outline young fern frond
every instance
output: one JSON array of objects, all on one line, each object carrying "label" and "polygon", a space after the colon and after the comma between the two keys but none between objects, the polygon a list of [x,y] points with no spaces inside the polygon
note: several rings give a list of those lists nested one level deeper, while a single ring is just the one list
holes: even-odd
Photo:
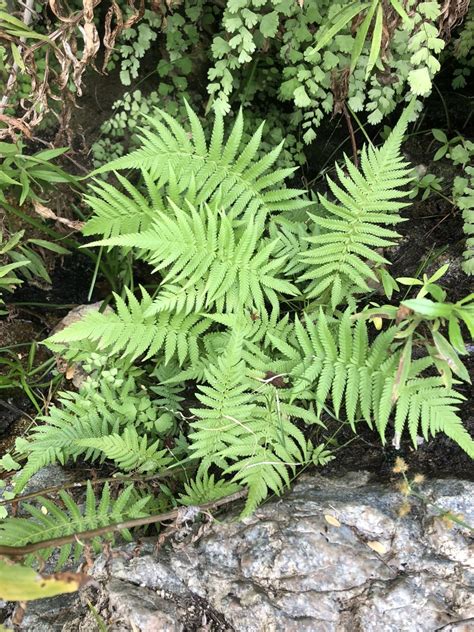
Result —
[{"label": "young fern frond", "polygon": [[[151,178],[162,187],[167,186],[173,178],[186,198],[196,206],[210,202],[219,196],[221,205],[229,219],[253,218],[260,213],[286,212],[297,211],[308,207],[308,202],[301,197],[305,191],[283,187],[284,180],[292,175],[295,169],[272,169],[282,149],[282,143],[259,160],[255,159],[260,146],[263,125],[258,129],[246,145],[242,147],[243,120],[242,111],[238,115],[228,138],[224,140],[223,116],[216,114],[210,143],[208,145],[200,120],[186,103],[190,129],[190,133],[164,111],[157,109],[155,116],[148,119],[153,131],[142,129],[141,148],[98,169],[96,174],[121,169],[139,169],[150,174]],[[97,222],[93,225],[95,232],[107,233],[108,229],[98,230]],[[192,200],[186,192],[192,191]]]},{"label": "young fern frond", "polygon": [[173,460],[166,449],[159,449],[160,441],[156,441],[150,445],[147,435],[139,436],[134,426],[127,426],[122,434],[111,434],[93,439],[83,439],[76,441],[77,445],[101,452],[106,458],[113,461],[119,469],[125,472],[135,471],[141,473],[153,473],[168,466]]},{"label": "young fern frond", "polygon": [[368,292],[367,279],[377,279],[370,265],[389,262],[376,250],[392,244],[399,235],[394,231],[385,227],[402,221],[398,213],[406,204],[399,200],[407,194],[401,188],[412,180],[410,167],[401,154],[400,147],[405,131],[413,111],[413,104],[409,104],[382,148],[364,147],[361,156],[361,171],[357,170],[349,159],[345,157],[345,174],[340,167],[336,167],[340,185],[328,178],[329,187],[336,201],[332,202],[323,196],[319,196],[320,202],[326,212],[326,216],[310,214],[312,221],[322,229],[320,233],[306,238],[312,247],[301,254],[301,259],[306,265],[306,271],[300,277],[300,281],[309,281],[306,293],[309,298],[327,296],[333,310],[351,291]]},{"label": "young fern frond", "polygon": [[[151,497],[139,498],[131,484],[116,499],[112,499],[109,484],[105,483],[100,498],[96,498],[92,485],[88,481],[85,502],[79,506],[65,490],[58,492],[64,508],[47,498],[38,497],[35,504],[22,503],[22,509],[30,516],[26,518],[11,517],[4,519],[0,524],[0,544],[17,547],[83,532],[105,526],[147,516],[146,507]],[[77,560],[84,546],[78,539],[75,544],[68,543],[61,547],[56,565],[58,569],[64,566],[72,555]],[[91,541],[96,554],[101,551],[100,540],[104,539],[113,544],[114,538],[111,533]],[[35,554],[44,560],[48,560],[54,552],[54,548],[46,547]],[[131,533],[125,529],[119,533],[125,540],[131,541]],[[31,554],[28,559],[30,563],[35,559]]]}]

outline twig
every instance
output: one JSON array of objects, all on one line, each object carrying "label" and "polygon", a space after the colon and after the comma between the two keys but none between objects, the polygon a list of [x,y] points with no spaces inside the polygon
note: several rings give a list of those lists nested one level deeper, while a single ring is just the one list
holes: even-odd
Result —
[{"label": "twig", "polygon": [[356,141],[351,119],[346,105],[344,102],[342,105],[342,110],[344,114],[346,121],[351,141],[354,163],[355,167],[358,168],[359,166],[358,155]]},{"label": "twig", "polygon": [[[179,516],[181,507],[168,512],[143,518],[139,518],[105,526],[91,530],[34,543],[19,547],[0,545],[0,555],[15,557],[24,556],[45,548],[58,547],[74,542],[82,543],[84,541],[103,535],[136,527],[162,522],[175,520]],[[196,506],[200,513],[212,510],[244,498],[247,494],[247,490],[243,490],[230,495],[215,501]]]}]

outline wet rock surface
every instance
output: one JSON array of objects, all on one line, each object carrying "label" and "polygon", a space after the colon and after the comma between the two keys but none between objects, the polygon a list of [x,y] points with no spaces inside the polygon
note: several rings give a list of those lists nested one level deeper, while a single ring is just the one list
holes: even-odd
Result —
[{"label": "wet rock surface", "polygon": [[[441,520],[431,507],[419,502],[401,519],[397,511],[403,499],[393,486],[370,480],[369,474],[358,472],[331,479],[315,476],[302,478],[285,498],[269,502],[248,519],[237,521],[236,514],[209,525],[195,524],[185,539],[176,537],[157,550],[155,541],[150,539],[122,547],[111,555],[101,554],[91,571],[99,585],[79,594],[30,604],[19,630],[91,631],[100,629],[86,602],[93,604],[100,619],[111,632],[226,630],[242,632],[313,631],[317,632],[398,631],[470,630],[474,619],[474,597],[472,589],[474,558],[467,528]],[[422,493],[443,509],[462,516],[466,523],[474,524],[473,483],[454,479],[425,482]]]}]

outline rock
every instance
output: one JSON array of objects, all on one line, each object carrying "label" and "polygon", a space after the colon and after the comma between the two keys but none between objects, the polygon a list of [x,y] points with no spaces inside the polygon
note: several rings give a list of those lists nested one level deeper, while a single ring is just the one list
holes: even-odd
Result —
[{"label": "rock", "polygon": [[72,594],[70,595],[64,595],[48,599],[39,600],[28,605],[22,621],[20,625],[15,627],[18,629],[34,631],[35,632],[62,632],[65,621],[70,617],[74,609],[77,599],[76,595]]},{"label": "rock", "polygon": [[[121,547],[113,556],[100,555],[91,572],[100,585],[100,591],[90,588],[75,597],[76,604],[62,620],[63,627],[44,628],[45,615],[34,603],[29,608],[26,621],[17,630],[95,630],[89,609],[80,603],[91,600],[110,632],[136,631],[233,630],[240,632],[430,632],[439,629],[457,631],[468,630],[474,616],[474,598],[472,590],[474,559],[469,544],[469,529],[442,521],[429,506],[419,502],[403,519],[397,515],[402,496],[389,485],[371,481],[366,473],[352,473],[341,478],[303,477],[285,498],[267,503],[251,517],[239,522],[233,514],[223,522],[215,523],[194,543],[173,542],[156,551],[153,539]],[[423,493],[441,508],[462,516],[465,523],[474,524],[473,483],[456,480],[440,480],[424,483]]]},{"label": "rock", "polygon": [[[50,334],[51,336],[78,322],[86,317],[89,313],[99,311],[102,305],[102,301],[90,304],[80,305],[72,309],[59,321]],[[71,380],[73,385],[79,389],[87,378],[87,374],[84,370],[81,363],[75,363],[69,364],[62,356],[56,355],[56,365],[59,372],[65,374],[66,379]],[[113,309],[108,305],[102,313],[113,313]]]},{"label": "rock", "polygon": [[58,465],[49,465],[42,468],[32,476],[25,487],[22,491],[22,494],[37,492],[50,487],[65,485],[72,482],[77,478],[78,472],[73,470],[67,470]]}]

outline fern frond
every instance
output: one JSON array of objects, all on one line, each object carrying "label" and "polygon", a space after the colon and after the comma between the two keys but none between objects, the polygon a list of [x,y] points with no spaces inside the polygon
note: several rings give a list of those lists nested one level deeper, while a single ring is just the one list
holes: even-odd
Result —
[{"label": "fern frond", "polygon": [[103,370],[99,384],[91,376],[84,382],[79,392],[61,392],[57,404],[51,407],[48,414],[38,417],[42,423],[34,427],[19,454],[27,457],[26,466],[15,476],[15,492],[21,491],[33,474],[46,465],[57,463],[65,464],[69,460],[75,461],[80,457],[89,461],[104,460],[106,456],[100,445],[93,445],[110,436],[120,435],[125,429],[143,426],[145,421],[150,421],[153,426],[160,416],[160,401],[151,400],[143,389],[138,388],[133,377],[123,378],[114,371]]},{"label": "fern frond", "polygon": [[243,332],[235,329],[230,336],[226,351],[218,360],[216,365],[209,367],[206,375],[208,384],[200,385],[197,397],[205,407],[192,409],[198,420],[191,423],[193,431],[190,435],[192,457],[202,459],[200,467],[206,470],[212,463],[224,470],[224,474],[232,474],[234,482],[248,487],[249,491],[244,514],[251,513],[258,503],[271,491],[278,493],[290,482],[288,470],[295,472],[296,467],[308,461],[310,451],[304,435],[291,420],[292,415],[315,422],[315,416],[309,411],[288,405],[280,399],[273,385],[255,383],[253,389],[250,379],[246,377],[246,366],[242,359]]},{"label": "fern frond", "polygon": [[166,449],[159,449],[159,439],[150,445],[147,435],[139,436],[136,430],[133,426],[127,426],[122,434],[112,434],[93,439],[82,439],[77,441],[77,445],[102,452],[105,457],[113,461],[122,471],[127,472],[133,471],[150,473],[164,468],[170,464],[173,460]]},{"label": "fern frond", "polygon": [[430,358],[413,361],[406,384],[397,384],[397,371],[401,351],[393,349],[392,345],[397,331],[397,327],[392,327],[381,333],[370,343],[366,323],[360,319],[353,324],[347,310],[336,328],[330,324],[322,309],[315,323],[306,315],[303,325],[296,316],[294,331],[282,330],[279,337],[275,334],[270,336],[274,348],[285,358],[276,365],[267,357],[266,363],[273,371],[275,366],[287,373],[292,384],[291,397],[301,399],[313,399],[319,412],[328,404],[332,404],[336,416],[348,420],[354,430],[357,420],[362,417],[371,427],[375,425],[384,443],[389,420],[393,415],[396,435],[400,437],[406,426],[416,447],[416,434],[421,429],[423,436],[444,432],[459,444],[468,454],[472,454],[474,444],[457,413],[457,408],[464,397],[454,390],[445,386],[440,376],[421,377],[420,373],[433,363]]},{"label": "fern frond", "polygon": [[199,206],[221,196],[221,207],[231,219],[242,218],[246,220],[254,217],[261,212],[265,214],[286,211],[295,211],[308,207],[308,202],[302,196],[305,191],[283,188],[282,183],[293,173],[294,169],[272,169],[282,149],[281,144],[259,160],[255,159],[260,145],[262,128],[258,129],[246,145],[242,146],[243,117],[241,111],[226,142],[222,115],[216,114],[210,142],[208,146],[201,123],[191,108],[187,105],[190,133],[163,111],[157,108],[155,116],[148,119],[153,131],[142,129],[141,147],[127,156],[115,160],[97,170],[94,174],[123,169],[138,169],[150,173],[152,178],[163,186],[168,184],[172,172],[182,192],[194,189],[194,205]]},{"label": "fern frond", "polygon": [[[149,227],[156,211],[165,208],[160,197],[153,196],[151,205],[138,189],[117,172],[116,177],[128,194],[122,193],[115,187],[103,181],[99,181],[89,187],[96,195],[86,195],[84,199],[92,209],[94,213],[84,226],[83,233],[88,236],[96,234],[101,234],[107,237],[144,230]],[[152,194],[150,188],[155,185],[150,183],[149,190],[150,198]]]},{"label": "fern frond", "polygon": [[[6,518],[0,524],[0,544],[9,546],[20,547],[29,544],[69,535],[128,520],[147,516],[146,507],[150,499],[149,497],[139,498],[131,485],[124,489],[116,500],[112,500],[109,485],[105,484],[100,499],[96,498],[92,485],[88,481],[85,502],[79,506],[70,495],[63,490],[58,493],[64,508],[45,497],[37,497],[35,505],[26,503],[22,505],[23,511],[29,514],[29,518]],[[78,539],[75,544],[67,544],[61,547],[56,567],[60,568],[66,564],[72,553],[76,561],[84,545]],[[35,554],[46,560],[50,558],[55,549],[45,548]],[[100,540],[97,538],[91,542],[96,552],[101,551]],[[128,530],[123,530],[120,535],[128,541],[132,540]],[[113,534],[101,537],[113,543],[114,539]]]},{"label": "fern frond", "polygon": [[222,478],[215,480],[214,474],[209,474],[208,471],[199,470],[195,479],[184,485],[186,494],[181,494],[179,499],[182,504],[187,505],[197,505],[218,500],[219,499],[232,494],[240,490],[240,486],[234,482],[230,482]]},{"label": "fern frond", "polygon": [[465,397],[455,391],[444,386],[441,378],[436,377],[429,380],[425,378],[416,378],[408,381],[401,391],[397,406],[395,417],[395,434],[400,437],[406,425],[415,448],[417,444],[417,435],[421,433],[426,440],[440,432],[444,433],[459,445],[470,457],[474,459],[474,441],[463,424],[458,414],[458,408]]},{"label": "fern frond", "polygon": [[140,303],[126,287],[128,306],[119,295],[114,294],[117,312],[112,314],[102,314],[98,312],[89,312],[84,318],[49,338],[45,344],[65,343],[86,340],[95,341],[101,351],[106,349],[112,354],[122,354],[133,360],[145,353],[148,359],[163,349],[167,363],[176,356],[181,365],[188,357],[193,361],[199,356],[198,341],[199,337],[211,324],[197,314],[174,313],[163,310],[156,318],[150,311],[152,300],[149,294],[142,288],[142,299]]},{"label": "fern frond", "polygon": [[401,141],[413,111],[412,103],[406,109],[382,148],[363,147],[361,158],[361,171],[357,170],[346,156],[344,165],[347,173],[337,166],[337,173],[340,185],[328,178],[328,184],[337,203],[332,202],[320,195],[320,202],[327,213],[326,217],[310,214],[311,219],[322,232],[306,238],[312,247],[301,254],[301,259],[306,265],[306,271],[299,277],[303,281],[309,281],[307,297],[327,296],[333,310],[348,294],[352,288],[356,291],[369,291],[366,279],[377,279],[370,265],[388,263],[385,258],[378,253],[377,249],[392,245],[399,234],[383,225],[392,225],[402,221],[398,213],[406,204],[399,200],[406,195],[402,188],[412,179],[409,167],[400,152]]},{"label": "fern frond", "polygon": [[263,238],[264,225],[261,216],[249,221],[244,230],[235,230],[227,217],[213,212],[209,207],[198,210],[190,205],[188,213],[171,203],[172,214],[158,213],[152,227],[147,231],[99,241],[91,245],[115,245],[140,248],[150,253],[146,259],[155,267],[155,271],[161,271],[164,275],[162,288],[152,307],[144,311],[146,316],[165,311],[183,312],[187,314],[214,307],[218,311],[240,311],[247,306],[259,311],[265,309],[265,298],[278,310],[279,302],[276,292],[296,295],[297,290],[291,283],[279,277],[278,273],[285,263],[284,257],[273,256],[278,237],[270,243]]}]

